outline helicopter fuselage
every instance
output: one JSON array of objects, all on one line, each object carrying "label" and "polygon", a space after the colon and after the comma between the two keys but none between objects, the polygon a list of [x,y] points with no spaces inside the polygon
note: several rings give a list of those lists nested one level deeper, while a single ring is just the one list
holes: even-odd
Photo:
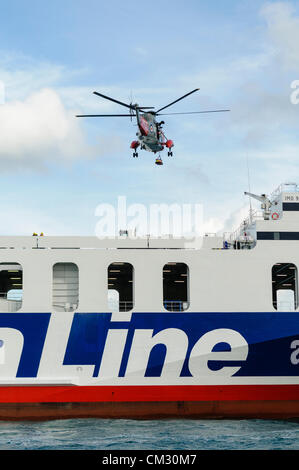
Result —
[{"label": "helicopter fuselage", "polygon": [[155,118],[152,113],[146,113],[140,114],[137,109],[136,115],[139,132],[135,135],[137,135],[141,148],[155,153],[159,152],[163,150],[166,144],[167,140],[161,128],[161,123],[157,123]]}]

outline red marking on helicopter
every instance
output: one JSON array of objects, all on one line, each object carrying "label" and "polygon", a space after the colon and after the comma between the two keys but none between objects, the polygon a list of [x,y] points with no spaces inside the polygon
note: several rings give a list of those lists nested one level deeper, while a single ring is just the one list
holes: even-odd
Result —
[{"label": "red marking on helicopter", "polygon": [[142,135],[147,136],[149,132],[149,125],[147,121],[141,116],[140,117],[140,123],[139,127],[142,134]]},{"label": "red marking on helicopter", "polygon": [[132,141],[131,146],[130,144],[130,148],[134,149],[138,149],[136,148],[141,144],[137,141]]},{"label": "red marking on helicopter", "polygon": [[174,145],[173,141],[171,140],[167,140],[165,144],[167,148],[172,148]]}]

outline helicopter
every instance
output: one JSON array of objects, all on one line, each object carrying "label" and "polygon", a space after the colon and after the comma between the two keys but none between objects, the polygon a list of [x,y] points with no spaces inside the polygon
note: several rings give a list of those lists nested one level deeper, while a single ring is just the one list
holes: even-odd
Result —
[{"label": "helicopter", "polygon": [[172,102],[154,112],[154,107],[140,106],[136,103],[125,104],[125,103],[95,91],[93,93],[98,96],[116,103],[129,109],[129,114],[110,114],[76,115],[76,117],[129,117],[131,118],[136,117],[138,129],[137,135],[137,140],[132,141],[130,147],[133,151],[133,157],[138,157],[137,149],[139,149],[155,153],[153,154],[159,153],[159,157],[154,161],[158,165],[163,165],[163,162],[160,156],[160,152],[167,148],[169,157],[173,156],[172,149],[174,145],[173,140],[167,138],[163,132],[162,127],[165,123],[163,120],[158,123],[157,116],[175,115],[196,114],[218,112],[226,112],[231,110],[226,109],[188,112],[168,113],[165,114],[160,112],[162,111],[190,95],[200,90],[200,88],[196,88]]}]

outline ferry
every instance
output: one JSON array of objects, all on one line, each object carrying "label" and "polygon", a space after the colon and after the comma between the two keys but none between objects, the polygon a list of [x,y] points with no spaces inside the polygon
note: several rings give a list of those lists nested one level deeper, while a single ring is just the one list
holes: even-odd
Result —
[{"label": "ferry", "polygon": [[298,300],[299,234],[299,187],[295,183],[282,184],[270,195],[255,196],[261,203],[261,210],[250,210],[248,217],[234,233],[220,235],[203,234],[201,246],[190,246],[189,240],[158,237],[130,237],[125,232],[115,239],[111,238],[37,235],[0,237],[0,420],[32,420],[99,417],[104,418],[152,419],[173,418],[245,418],[278,419],[299,418],[299,323]]}]

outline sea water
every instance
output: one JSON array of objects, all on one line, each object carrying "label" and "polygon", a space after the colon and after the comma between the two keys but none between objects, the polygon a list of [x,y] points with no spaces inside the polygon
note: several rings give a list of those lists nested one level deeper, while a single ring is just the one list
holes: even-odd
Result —
[{"label": "sea water", "polygon": [[292,450],[299,450],[299,421],[258,420],[137,420],[81,419],[70,419],[39,422],[20,422],[0,421],[0,450],[144,450]]}]

